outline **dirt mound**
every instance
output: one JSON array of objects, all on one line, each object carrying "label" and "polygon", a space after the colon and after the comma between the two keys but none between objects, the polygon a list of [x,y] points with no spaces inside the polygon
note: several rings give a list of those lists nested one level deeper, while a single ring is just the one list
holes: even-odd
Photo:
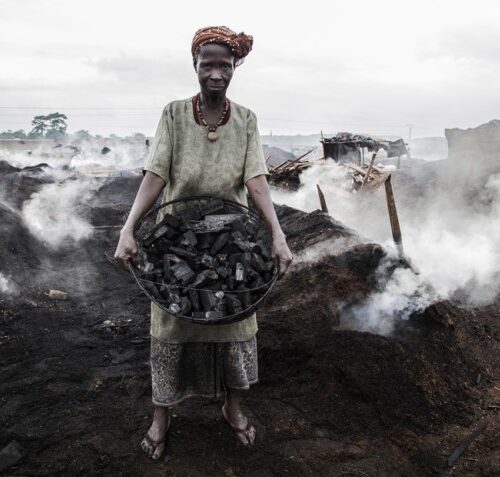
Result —
[{"label": "dirt mound", "polygon": [[[497,375],[500,313],[497,306],[467,311],[448,302],[400,324],[394,335],[387,337],[345,329],[339,323],[339,304],[360,302],[377,287],[376,273],[380,263],[389,259],[378,244],[364,243],[356,234],[321,212],[307,214],[284,206],[276,208],[297,259],[289,274],[279,282],[259,315],[260,383],[255,386],[245,402],[260,439],[252,453],[241,448],[220,415],[220,402],[191,400],[175,407],[170,436],[168,463],[151,464],[141,457],[137,444],[147,428],[150,412],[148,301],[128,275],[109,263],[103,253],[116,245],[118,229],[98,229],[90,239],[60,253],[59,261],[72,291],[67,301],[53,302],[42,294],[31,293],[29,302],[0,304],[0,449],[16,440],[24,457],[7,471],[14,475],[81,475],[274,476],[397,475],[441,475],[447,472],[446,458],[483,418],[489,425],[468,451],[454,475],[494,475],[499,472],[497,428],[490,406],[500,400]],[[139,180],[123,178],[106,184],[97,192],[90,214],[95,223],[119,224],[133,198]],[[2,208],[1,212],[11,230],[0,237],[14,247],[23,226]],[[21,265],[40,249],[36,243],[12,254]]]},{"label": "dirt mound", "polygon": [[284,163],[284,162],[291,161],[295,160],[296,158],[293,154],[282,149],[277,147],[271,146],[263,145],[264,155],[267,159],[266,162],[269,167],[274,167]]},{"label": "dirt mound", "polygon": [[[46,184],[54,182],[54,178],[44,172],[51,167],[44,163],[33,166],[29,166],[22,169],[12,166],[5,161],[0,161],[0,185],[5,193],[2,196],[2,200],[7,200],[12,207],[21,208],[23,202],[29,199],[33,193],[37,192]],[[2,173],[2,167],[8,172]]]},{"label": "dirt mound", "polygon": [[0,160],[0,174],[4,175],[20,171],[21,169],[11,165],[10,163],[4,160]]},{"label": "dirt mound", "polygon": [[0,271],[9,276],[13,277],[14,281],[21,285],[26,283],[27,279],[34,270],[38,269],[42,261],[47,255],[47,251],[44,246],[33,237],[27,228],[20,213],[14,209],[0,203],[0,221],[1,225],[0,230]]}]

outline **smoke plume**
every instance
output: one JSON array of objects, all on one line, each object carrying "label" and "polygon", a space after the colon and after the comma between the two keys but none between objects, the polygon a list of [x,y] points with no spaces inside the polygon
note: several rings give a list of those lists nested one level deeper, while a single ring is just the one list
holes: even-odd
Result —
[{"label": "smoke plume", "polygon": [[16,285],[10,278],[6,276],[1,272],[0,273],[0,296],[3,295],[15,295],[19,292]]},{"label": "smoke plume", "polygon": [[66,241],[75,242],[88,238],[92,233],[92,226],[81,214],[81,206],[88,201],[102,184],[91,178],[81,178],[79,179],[68,179],[62,182],[47,184],[38,192],[34,193],[29,200],[24,203],[22,210],[24,221],[32,234],[52,248],[57,248]]},{"label": "smoke plume", "polygon": [[[476,167],[473,174],[464,164],[445,160],[393,173],[393,185],[403,238],[404,250],[419,274],[409,269],[399,269],[388,275],[385,262],[379,268],[381,290],[372,295],[363,303],[345,313],[345,318],[357,328],[384,334],[391,333],[396,319],[404,319],[438,299],[452,298],[468,305],[481,305],[490,303],[498,296],[500,279],[500,173],[491,173],[491,167]],[[320,208],[315,185],[320,185],[325,195],[330,215],[359,232],[365,241],[375,241],[384,245],[391,255],[395,253],[392,241],[383,187],[370,193],[350,194],[350,181],[344,168],[329,160],[323,164],[310,168],[301,175],[302,187],[296,192],[273,191],[273,200],[307,211]]]}]

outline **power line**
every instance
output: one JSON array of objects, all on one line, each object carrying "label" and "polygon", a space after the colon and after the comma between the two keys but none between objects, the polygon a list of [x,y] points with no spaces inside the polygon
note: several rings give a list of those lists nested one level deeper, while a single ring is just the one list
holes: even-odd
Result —
[{"label": "power line", "polygon": [[[381,124],[359,123],[347,123],[338,119],[334,120],[316,120],[280,118],[271,118],[263,116],[257,117],[261,121],[267,121],[282,122],[300,124],[314,124],[318,125],[337,124],[342,124],[342,126],[367,127],[398,128],[407,127],[407,124]],[[67,111],[76,110],[89,110],[100,111],[104,110],[113,111],[141,110],[152,112],[136,113],[120,113],[120,115],[133,116],[143,116],[155,114],[155,116],[160,108],[75,108],[46,108],[10,107],[0,106],[0,109],[49,110],[54,110],[58,109]],[[111,113],[76,113],[72,115],[73,117],[94,116],[109,116],[115,114],[110,112]],[[6,116],[15,117],[22,117],[22,114],[9,114],[1,113],[0,117]]]}]

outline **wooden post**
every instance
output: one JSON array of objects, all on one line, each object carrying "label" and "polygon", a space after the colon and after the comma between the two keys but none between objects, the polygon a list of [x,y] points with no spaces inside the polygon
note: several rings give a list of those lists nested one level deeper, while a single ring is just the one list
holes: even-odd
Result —
[{"label": "wooden post", "polygon": [[401,232],[399,223],[395,201],[391,181],[391,175],[389,175],[385,181],[385,185],[386,197],[388,209],[391,228],[393,239],[395,243],[400,257],[403,257],[403,248]]},{"label": "wooden post", "polygon": [[377,154],[376,152],[372,154],[372,157],[367,171],[363,181],[360,187],[360,189],[368,182],[369,178],[370,175],[372,171],[375,158]]},{"label": "wooden post", "polygon": [[319,185],[317,183],[317,189],[320,203],[322,212],[329,214],[324,195]]}]

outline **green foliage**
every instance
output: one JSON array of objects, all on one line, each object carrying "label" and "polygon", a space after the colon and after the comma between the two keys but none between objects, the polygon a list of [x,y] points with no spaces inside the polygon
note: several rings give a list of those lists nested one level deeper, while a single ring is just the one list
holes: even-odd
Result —
[{"label": "green foliage", "polygon": [[16,131],[13,131],[9,129],[9,130],[0,133],[0,139],[27,139],[28,137],[25,132],[25,131],[21,129]]},{"label": "green foliage", "polygon": [[82,130],[84,129],[80,130],[79,130],[74,133],[75,138],[80,141],[90,140],[92,139],[92,135],[90,134],[88,130]]},{"label": "green foliage", "polygon": [[30,137],[44,137],[52,139],[58,139],[65,135],[66,135],[67,123],[66,125],[67,116],[61,113],[56,112],[46,115],[35,116],[32,122],[33,128],[30,133]]},{"label": "green foliage", "polygon": [[131,136],[132,141],[133,140],[139,142],[143,142],[146,140],[146,136],[144,134],[137,132]]}]

